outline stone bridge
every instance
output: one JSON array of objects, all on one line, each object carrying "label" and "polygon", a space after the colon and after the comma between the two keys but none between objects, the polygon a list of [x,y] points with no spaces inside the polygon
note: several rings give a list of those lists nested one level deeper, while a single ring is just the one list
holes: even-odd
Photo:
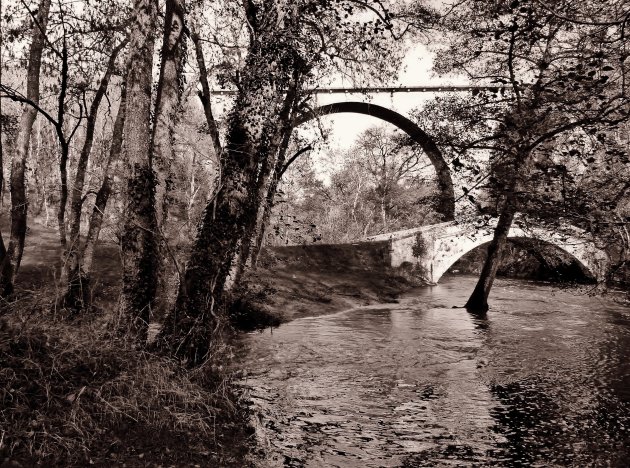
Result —
[{"label": "stone bridge", "polygon": [[[466,253],[492,240],[496,220],[489,222],[482,217],[474,221],[465,223],[449,222],[369,237],[365,241],[389,241],[391,266],[398,267],[406,263],[411,264],[419,268],[425,278],[432,283],[437,283],[445,272]],[[509,233],[508,238],[519,238],[534,239],[555,246],[573,256],[592,277],[598,281],[603,280],[608,263],[608,255],[594,244],[583,231],[573,226],[563,225],[558,229],[536,226],[516,220]]]}]

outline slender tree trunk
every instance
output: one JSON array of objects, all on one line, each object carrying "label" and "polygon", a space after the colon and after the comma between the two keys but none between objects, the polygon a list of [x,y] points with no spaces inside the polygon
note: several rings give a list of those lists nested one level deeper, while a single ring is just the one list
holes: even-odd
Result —
[{"label": "slender tree trunk", "polygon": [[60,91],[58,101],[58,113],[56,125],[56,132],[59,140],[60,148],[60,162],[59,166],[60,172],[60,200],[57,215],[60,243],[65,253],[67,246],[67,236],[65,220],[66,208],[68,197],[68,182],[67,167],[69,156],[70,142],[64,134],[65,104],[65,99],[67,94],[69,69],[68,62],[68,50],[65,34],[63,37],[63,45],[61,53],[62,61]]},{"label": "slender tree trunk", "polygon": [[[272,174],[278,162],[277,152],[278,153],[279,146],[276,141],[272,141],[271,147],[268,149],[269,153],[266,161],[257,178],[256,185],[251,203],[257,208],[250,218],[244,230],[244,235],[241,241],[235,261],[233,272],[232,285],[235,286],[239,284],[245,271],[247,263],[250,257],[251,249],[253,242],[255,241],[256,229],[258,225],[263,201],[265,200],[267,191],[271,181]],[[284,131],[290,134],[292,130],[289,126]],[[278,140],[277,137],[272,140]]]},{"label": "slender tree trunk", "polygon": [[[27,105],[24,109],[20,120],[20,124],[15,147],[16,151],[12,161],[10,182],[11,206],[11,230],[9,244],[0,271],[0,294],[4,297],[10,296],[14,290],[15,278],[18,272],[23,252],[27,225],[27,219],[28,203],[26,191],[25,177],[27,158],[30,142],[30,138],[37,111],[33,106]],[[27,98],[35,104],[39,104],[40,90],[40,77],[42,53],[44,48],[46,32],[51,0],[41,0],[38,9],[36,24],[32,27],[32,40],[29,52],[29,62],[27,76]]]},{"label": "slender tree trunk", "polygon": [[284,100],[283,106],[278,117],[278,122],[272,123],[268,129],[268,134],[273,135],[267,148],[267,159],[261,170],[256,182],[256,186],[252,202],[255,207],[255,212],[245,227],[244,237],[241,242],[235,262],[233,285],[239,285],[251,255],[252,246],[256,241],[256,234],[259,229],[264,213],[264,203],[270,186],[276,173],[283,165],[293,128],[292,115],[296,104],[297,90],[301,76],[299,70],[295,69],[293,73],[293,80]]},{"label": "slender tree trunk", "polygon": [[[4,143],[3,139],[4,121],[4,117],[2,105],[2,99],[0,99],[0,207],[2,206],[4,186]],[[6,248],[1,230],[0,231],[0,266],[4,260],[6,253]],[[2,54],[3,42],[3,37],[0,33],[0,83],[2,82],[3,60]]]},{"label": "slender tree trunk", "polygon": [[488,308],[488,299],[501,259],[502,253],[507,242],[507,238],[516,212],[515,200],[513,194],[507,197],[506,203],[500,215],[495,229],[493,238],[489,245],[487,257],[475,288],[472,293],[465,306],[469,311],[481,313],[487,312]]},{"label": "slender tree trunk", "polygon": [[253,269],[257,269],[258,258],[264,242],[265,233],[268,226],[274,204],[275,197],[280,180],[286,171],[297,158],[306,152],[312,150],[311,146],[304,147],[297,151],[289,160],[285,162],[290,137],[292,133],[286,133],[278,154],[278,159],[274,173],[269,183],[262,210],[262,214],[255,235],[254,245],[251,254],[251,265]]},{"label": "slender tree trunk", "polygon": [[89,286],[91,280],[95,249],[98,242],[106,207],[111,195],[113,183],[112,165],[120,159],[123,140],[123,131],[125,122],[126,108],[126,86],[123,81],[119,107],[113,129],[112,142],[104,171],[104,178],[100,188],[96,196],[95,202],[89,223],[88,231],[82,253],[83,262],[81,274],[84,284]]},{"label": "slender tree trunk", "polygon": [[63,300],[64,306],[75,312],[82,310],[89,302],[89,286],[82,282],[81,252],[80,237],[81,215],[83,203],[83,192],[88,164],[93,144],[96,121],[100,104],[108,88],[118,54],[126,44],[126,40],[112,51],[105,73],[102,78],[88,113],[84,144],[78,160],[75,178],[72,190],[70,202],[69,242],[65,258],[65,276],[67,280],[66,293]]},{"label": "slender tree trunk", "polygon": [[152,136],[152,151],[154,166],[157,172],[158,184],[156,190],[156,214],[159,226],[163,227],[168,215],[168,198],[169,188],[172,183],[172,176],[171,167],[174,161],[173,134],[181,99],[180,85],[182,78],[183,66],[184,14],[185,4],[184,0],[167,0],[164,34],[162,49],[162,58],[157,88],[155,119]]},{"label": "slender tree trunk", "polygon": [[208,73],[206,65],[201,42],[198,34],[196,31],[192,31],[191,37],[194,45],[199,71],[199,80],[203,90],[199,93],[199,97],[202,103],[208,127],[208,131],[212,139],[215,152],[219,159],[222,150],[220,140],[218,128],[212,111],[211,94],[208,78]]},{"label": "slender tree trunk", "polygon": [[125,139],[124,153],[128,163],[125,212],[121,242],[123,262],[123,283],[120,309],[121,331],[131,333],[140,345],[145,342],[151,313],[154,304],[157,282],[157,224],[155,208],[155,175],[153,170],[150,149],[150,119],[153,59],[158,5],[157,0],[135,0],[134,5],[134,19],[130,35],[130,50],[129,69],[127,79],[127,105],[124,131]]},{"label": "slender tree trunk", "polygon": [[488,297],[498,270],[511,226],[519,207],[519,191],[522,185],[521,177],[528,172],[529,153],[522,151],[518,151],[512,163],[506,170],[510,178],[504,194],[504,202],[494,231],[493,238],[489,245],[486,259],[476,286],[465,306],[470,312],[485,313],[488,309]]},{"label": "slender tree trunk", "polygon": [[[153,164],[157,175],[156,198],[156,216],[161,246],[166,240],[166,233],[169,205],[169,195],[173,182],[172,166],[175,158],[173,146],[173,135],[178,113],[180,107],[183,64],[184,23],[185,5],[184,0],[167,0],[164,34],[162,47],[160,72],[157,88],[155,119],[151,141],[151,151],[153,158]],[[155,312],[160,316],[165,309],[167,298],[167,286],[164,271],[164,249],[158,247],[158,289],[156,295]]]}]

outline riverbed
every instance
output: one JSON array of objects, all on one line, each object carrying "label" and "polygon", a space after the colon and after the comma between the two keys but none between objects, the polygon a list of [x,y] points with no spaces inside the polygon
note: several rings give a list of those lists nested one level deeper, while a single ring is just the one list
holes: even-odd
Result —
[{"label": "riverbed", "polygon": [[497,280],[490,298],[491,309],[485,318],[473,317],[461,308],[477,279],[467,276],[447,276],[436,286],[420,287],[402,297],[398,303],[359,308],[322,316],[297,319],[272,330],[242,336],[235,366],[245,370],[240,383],[250,404],[259,442],[260,465],[301,467],[490,466],[626,466],[630,465],[630,308],[607,298],[589,296],[587,290],[560,289],[554,285],[518,280]]}]

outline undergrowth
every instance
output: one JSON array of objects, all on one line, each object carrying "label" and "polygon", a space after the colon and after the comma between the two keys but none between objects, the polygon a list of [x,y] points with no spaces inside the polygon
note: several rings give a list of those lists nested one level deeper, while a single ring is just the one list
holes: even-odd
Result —
[{"label": "undergrowth", "polygon": [[222,356],[195,370],[187,370],[168,358],[133,348],[111,334],[106,316],[93,316],[70,322],[51,310],[46,294],[30,294],[3,309],[0,326],[0,463],[9,461],[27,466],[38,464],[45,466],[110,466],[124,463],[128,466],[155,466],[159,465],[242,466],[248,434],[245,418],[235,403],[229,380],[218,364]]}]

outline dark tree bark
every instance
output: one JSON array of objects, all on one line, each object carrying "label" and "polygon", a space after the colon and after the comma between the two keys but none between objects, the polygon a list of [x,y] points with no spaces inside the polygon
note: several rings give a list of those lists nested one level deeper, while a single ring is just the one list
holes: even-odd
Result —
[{"label": "dark tree bark", "polygon": [[[255,212],[249,219],[244,230],[244,234],[239,246],[237,255],[234,259],[235,263],[232,269],[232,286],[238,285],[241,281],[251,254],[251,249],[256,237],[256,231],[263,208],[263,203],[266,198],[267,191],[272,181],[273,172],[278,162],[279,149],[282,143],[277,142],[279,138],[286,139],[290,138],[292,129],[288,122],[282,122],[283,131],[273,137],[271,147],[268,149],[269,155],[257,178],[253,197],[251,201],[252,205],[256,207]],[[283,138],[282,132],[286,136]]]},{"label": "dark tree bark", "polygon": [[78,161],[70,202],[69,242],[65,258],[65,277],[67,281],[67,287],[63,302],[64,306],[75,312],[82,310],[88,304],[89,290],[88,285],[83,283],[80,237],[81,215],[83,203],[83,192],[88,164],[93,144],[96,121],[100,104],[108,88],[114,70],[117,57],[119,53],[127,43],[126,39],[113,50],[110,56],[106,70],[92,101],[88,115],[84,143]]},{"label": "dark tree bark", "polygon": [[127,79],[127,105],[124,131],[125,137],[124,150],[128,165],[127,171],[126,204],[121,243],[123,262],[123,283],[120,308],[120,322],[121,332],[130,333],[140,345],[145,342],[151,313],[154,305],[157,282],[157,224],[155,208],[155,175],[153,170],[150,149],[150,118],[153,56],[154,50],[158,4],[157,0],[135,0],[133,14],[134,19],[130,35],[130,55]]},{"label": "dark tree bark", "polygon": [[208,78],[208,73],[202,46],[198,33],[192,30],[191,38],[195,47],[195,52],[199,70],[199,80],[202,87],[199,97],[202,103],[208,127],[208,131],[212,139],[214,150],[219,159],[222,151],[218,128],[212,111],[211,94]]},{"label": "dark tree bark", "polygon": [[[27,158],[29,150],[31,132],[38,111],[34,106],[28,105],[24,108],[21,118],[15,147],[16,151],[11,167],[10,185],[11,203],[11,230],[9,244],[0,270],[0,294],[4,297],[10,296],[14,290],[15,279],[19,268],[23,252],[27,225],[28,202],[26,192],[25,177]],[[40,94],[40,76],[42,54],[46,39],[46,32],[51,0],[40,0],[38,11],[32,31],[32,40],[29,51],[29,60],[27,76],[27,99],[38,105]]]},{"label": "dark tree bark", "polygon": [[[184,275],[181,280],[175,305],[165,322],[159,340],[159,345],[168,349],[170,353],[194,365],[203,361],[208,353],[211,337],[222,327],[221,307],[224,286],[238,242],[243,236],[244,227],[252,214],[252,205],[249,201],[254,195],[252,189],[255,183],[258,164],[255,155],[260,154],[247,130],[240,119],[234,119],[228,134],[228,142],[222,160],[222,182],[214,200],[205,209]],[[242,94],[236,104],[240,109],[247,110],[246,96]]]},{"label": "dark tree bark", "polygon": [[240,89],[229,121],[227,141],[221,160],[221,180],[219,188],[214,198],[205,209],[184,275],[181,280],[175,305],[165,322],[157,344],[171,353],[193,365],[205,360],[213,337],[224,323],[223,305],[226,281],[233,263],[237,247],[245,237],[247,227],[254,225],[260,204],[257,203],[262,172],[277,150],[277,134],[283,123],[279,117],[284,108],[285,98],[279,90],[281,86],[270,86],[265,80],[274,80],[275,76],[265,75],[261,80],[261,67],[264,71],[269,57],[264,46],[272,43],[272,38],[261,34],[253,40],[242,76]]},{"label": "dark tree bark", "polygon": [[494,233],[493,238],[489,245],[488,250],[487,257],[476,285],[464,308],[475,313],[484,313],[488,311],[488,298],[507,242],[508,234],[517,211],[515,195],[513,191],[506,198],[505,203],[498,220]]},{"label": "dark tree bark", "polygon": [[255,212],[250,218],[244,230],[244,236],[241,240],[233,269],[232,286],[239,285],[251,255],[252,247],[256,240],[256,233],[260,224],[268,191],[273,182],[274,176],[279,166],[283,165],[287,149],[293,129],[293,118],[296,108],[301,77],[299,69],[294,69],[293,74],[293,79],[284,99],[283,105],[276,122],[272,122],[265,132],[272,136],[269,145],[266,149],[269,153],[257,176],[256,185],[251,203],[255,208]]},{"label": "dark tree bark", "polygon": [[[4,125],[3,127],[4,120],[4,116],[2,106],[2,99],[0,99],[0,206],[2,206],[3,195],[4,189],[4,150],[3,135]],[[6,253],[6,248],[1,230],[0,231],[0,266],[4,260]],[[0,83],[2,80],[2,69],[3,65],[2,60],[2,56],[0,53]],[[0,34],[0,51],[2,46],[2,37]]]},{"label": "dark tree bark", "polygon": [[61,75],[60,92],[58,98],[58,113],[55,127],[59,141],[60,149],[60,161],[59,165],[60,175],[60,200],[57,215],[59,233],[61,245],[65,252],[67,245],[67,237],[65,220],[66,208],[68,197],[68,182],[67,167],[69,156],[69,139],[66,139],[64,132],[65,108],[65,102],[68,86],[68,75],[69,71],[68,62],[68,52],[65,34],[64,34],[61,55],[62,64]]},{"label": "dark tree bark", "polygon": [[155,118],[151,140],[154,169],[156,170],[158,182],[156,190],[156,214],[159,228],[163,227],[168,216],[168,198],[169,188],[172,183],[171,167],[174,159],[173,140],[173,131],[181,100],[180,83],[182,78],[183,66],[184,17],[185,5],[184,0],[167,0],[164,33],[161,57],[160,73],[157,86]]}]

